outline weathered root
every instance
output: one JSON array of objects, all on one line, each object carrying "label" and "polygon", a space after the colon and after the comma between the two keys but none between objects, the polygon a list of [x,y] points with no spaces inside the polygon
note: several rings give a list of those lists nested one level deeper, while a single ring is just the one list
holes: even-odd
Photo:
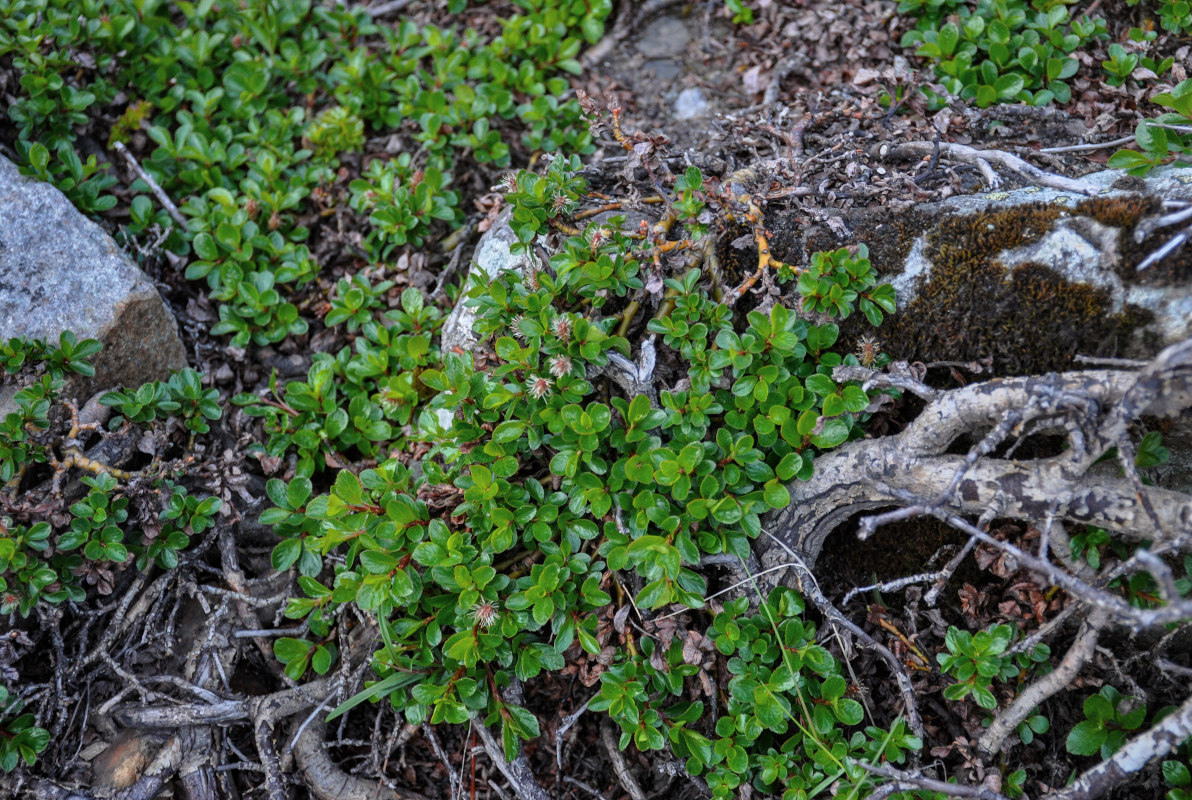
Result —
[{"label": "weathered root", "polygon": [[[888,522],[923,516],[937,517],[982,546],[1000,551],[1007,562],[1066,592],[1083,623],[1056,669],[1025,687],[994,719],[977,744],[976,754],[987,760],[996,757],[1014,731],[1041,703],[1067,688],[1096,653],[1098,640],[1111,623],[1125,624],[1135,633],[1192,618],[1192,601],[1181,597],[1165,557],[1192,550],[1192,496],[1145,485],[1137,470],[1131,429],[1143,415],[1169,418],[1192,407],[1192,340],[1172,345],[1139,370],[1086,371],[990,381],[943,393],[921,384],[907,368],[892,374],[866,376],[866,389],[890,385],[925,398],[926,408],[899,435],[853,443],[817,460],[815,476],[807,483],[792,486],[792,505],[774,518],[770,540],[759,540],[763,567],[794,566],[793,582],[806,592],[812,564],[830,532],[861,511],[894,508],[858,521],[861,539]],[[1174,748],[1192,732],[1192,699],[1185,699],[1181,707],[1055,796],[1088,799],[1102,795]],[[1074,557],[1062,521],[1105,527],[1123,540],[1150,546],[1097,571]],[[1153,576],[1162,605],[1139,608],[1105,587],[1137,571]],[[1040,544],[1028,550],[987,532],[993,518],[1022,520],[1041,528]],[[1067,447],[1053,457],[1022,461],[1013,458],[1022,440],[1039,433],[1065,436]],[[898,787],[934,789],[937,781],[917,771],[893,771],[884,767],[870,770],[892,780],[873,796],[886,796]],[[1113,451],[1122,477],[1089,469]],[[1001,796],[984,786],[969,786],[951,795],[992,798]],[[965,456],[947,453],[961,435],[976,441]],[[857,379],[854,368],[840,368],[839,380]],[[1048,634],[1041,630],[1030,646]]]},{"label": "weathered root", "polygon": [[[1148,368],[1139,372],[1090,370],[1043,376],[993,380],[934,395],[922,413],[898,435],[850,443],[817,459],[812,480],[791,486],[792,504],[774,517],[770,531],[813,564],[830,532],[857,513],[906,503],[895,495],[908,491],[950,514],[979,516],[994,507],[999,517],[1038,522],[1052,512],[1057,519],[1103,527],[1130,541],[1176,539],[1192,525],[1192,498],[1180,492],[1144,486],[1134,480],[1089,474],[1089,466],[1112,448],[1133,454],[1127,428],[1142,415],[1173,416],[1192,405],[1192,344],[1192,339],[1165,349]],[[989,455],[1004,440],[1044,431],[1065,433],[1070,447],[1055,457],[1026,461]],[[958,437],[987,431],[1001,435],[986,438],[966,456],[945,454]],[[780,563],[786,558],[781,550],[761,542],[763,567]],[[1192,549],[1192,539],[1181,538],[1180,549]],[[882,376],[874,376],[872,383],[881,386]]]},{"label": "weathered root", "polygon": [[293,752],[297,765],[306,785],[318,800],[426,800],[421,794],[406,789],[396,789],[346,773],[337,767],[328,754],[324,740],[325,724],[316,720],[302,730],[294,744]]}]

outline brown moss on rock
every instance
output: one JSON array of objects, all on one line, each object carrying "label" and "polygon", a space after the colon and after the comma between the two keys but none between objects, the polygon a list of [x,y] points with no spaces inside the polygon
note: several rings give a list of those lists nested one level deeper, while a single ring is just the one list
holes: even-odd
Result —
[{"label": "brown moss on rock", "polygon": [[[1115,353],[1120,339],[1144,320],[1134,310],[1115,312],[1110,294],[1105,288],[1070,281],[1049,267],[1029,262],[1010,269],[996,260],[1000,252],[1040,241],[1068,211],[1062,205],[1036,203],[942,219],[928,239],[927,254],[933,266],[929,279],[920,278],[914,299],[891,323],[886,334],[892,355],[909,360],[974,360],[992,356],[994,372],[999,375],[1019,375],[1067,369],[1078,352],[1103,355]],[[1104,219],[1127,221],[1132,208],[1119,202],[1094,209]]]},{"label": "brown moss on rock", "polygon": [[1009,208],[951,217],[941,221],[929,239],[928,255],[934,264],[954,264],[977,260],[988,260],[1003,250],[1019,247],[1039,241],[1054,227],[1055,221],[1067,213],[1063,207],[1057,204],[1032,203],[1013,206]]},{"label": "brown moss on rock", "polygon": [[869,249],[869,257],[872,265],[879,274],[890,276],[900,274],[904,271],[907,258],[912,250],[915,242],[937,219],[938,215],[913,206],[893,214],[883,208],[878,214],[868,209],[858,210],[846,220],[854,232],[853,238],[857,241],[866,243]]},{"label": "brown moss on rock", "polygon": [[1075,213],[1089,217],[1107,226],[1118,229],[1118,246],[1119,260],[1115,269],[1125,282],[1134,284],[1157,285],[1171,285],[1192,280],[1192,247],[1184,247],[1141,272],[1136,267],[1151,253],[1158,249],[1175,233],[1178,228],[1161,229],[1153,232],[1142,242],[1136,241],[1134,234],[1137,224],[1146,217],[1158,214],[1162,211],[1162,203],[1159,199],[1138,194],[1128,194],[1101,198],[1093,198],[1083,201],[1076,206]]},{"label": "brown moss on rock", "polygon": [[1088,216],[1107,226],[1123,229],[1132,229],[1145,216],[1156,213],[1161,209],[1161,200],[1137,194],[1126,194],[1107,197],[1090,198],[1079,203],[1075,210],[1077,214]]}]

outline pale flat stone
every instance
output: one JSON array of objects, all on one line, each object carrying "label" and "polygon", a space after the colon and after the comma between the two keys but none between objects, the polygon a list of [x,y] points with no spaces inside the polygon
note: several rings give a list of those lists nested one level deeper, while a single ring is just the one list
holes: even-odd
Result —
[{"label": "pale flat stone", "polygon": [[635,44],[638,51],[648,58],[672,58],[683,54],[692,36],[686,25],[679,19],[669,16],[664,16],[651,21],[645,28]]}]

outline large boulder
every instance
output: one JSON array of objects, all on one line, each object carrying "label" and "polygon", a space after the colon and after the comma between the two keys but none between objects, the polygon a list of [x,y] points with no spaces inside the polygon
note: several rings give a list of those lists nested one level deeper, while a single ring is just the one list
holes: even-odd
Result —
[{"label": "large boulder", "polygon": [[[186,355],[175,321],[153,284],[100,226],[85,217],[55,187],[21,175],[14,164],[0,156],[0,338],[27,337],[56,342],[62,330],[72,330],[79,339],[94,338],[103,343],[103,350],[93,358],[94,377],[72,380],[66,392],[76,399],[84,399],[99,390],[119,385],[136,386],[187,366]],[[5,393],[0,389],[0,412],[6,403]]]}]

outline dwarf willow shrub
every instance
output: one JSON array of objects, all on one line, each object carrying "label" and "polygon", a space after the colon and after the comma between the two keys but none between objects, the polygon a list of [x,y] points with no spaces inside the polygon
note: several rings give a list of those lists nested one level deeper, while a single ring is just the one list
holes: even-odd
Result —
[{"label": "dwarf willow shrub", "polygon": [[[120,142],[142,127],[151,144],[140,160],[178,205],[187,222],[179,227],[149,196],[144,181],[134,181],[129,233],[151,237],[179,255],[192,255],[186,277],[206,282],[220,312],[212,333],[231,336],[235,346],[266,345],[308,330],[289,294],[312,281],[319,267],[305,243],[311,233],[300,219],[341,204],[341,156],[360,152],[369,136],[396,135],[405,139],[408,153],[392,160],[377,160],[352,183],[351,211],[366,230],[365,255],[376,262],[462,220],[459,194],[450,188],[460,163],[508,165],[514,146],[528,152],[591,152],[590,136],[565,75],[579,73],[578,51],[602,37],[610,0],[520,0],[493,35],[401,21],[394,27],[378,25],[362,10],[307,0],[171,3],[160,0],[0,0],[0,60],[10,61],[21,77],[8,110],[23,171],[59,186],[84,211],[100,213],[116,206],[114,169],[95,155],[80,160],[74,142],[84,128],[118,118],[98,139]],[[469,3],[453,0],[448,11],[460,13]]]},{"label": "dwarf willow shrub", "polygon": [[[129,475],[99,462],[74,460],[74,466],[91,473],[80,478],[88,493],[68,507],[69,515],[53,515],[43,511],[20,525],[8,516],[0,516],[0,615],[30,616],[39,604],[84,603],[88,587],[98,585],[104,595],[112,590],[113,572],[132,562],[142,571],[154,564],[166,569],[174,567],[193,536],[210,528],[221,505],[219,498],[192,496],[166,474],[153,475],[146,492],[160,497],[156,508],[144,503],[136,509],[142,519],[129,521]],[[80,340],[71,332],[62,332],[56,345],[20,337],[0,343],[0,368],[15,379],[14,409],[0,419],[0,491],[16,493],[29,467],[47,463],[62,471],[68,469],[66,441],[77,436],[61,396],[67,372],[90,377],[95,373],[89,359],[103,348],[95,339]],[[126,421],[144,426],[172,416],[193,436],[210,432],[209,422],[223,415],[212,389],[202,389],[200,373],[187,369],[175,373],[165,382],[150,382],[135,390],[105,393],[100,402],[119,411],[110,424],[113,431]]]},{"label": "dwarf willow shrub", "polygon": [[49,732],[45,729],[34,725],[35,719],[32,714],[22,714],[23,703],[19,697],[10,697],[7,689],[0,684],[0,770],[11,773],[22,760],[28,765],[34,764],[38,754],[45,750],[49,743]]},{"label": "dwarf willow shrub", "polygon": [[[978,0],[974,9],[960,0],[900,0],[899,12],[917,18],[915,28],[902,35],[902,47],[917,47],[915,54],[932,61],[934,74],[948,92],[983,108],[999,102],[1018,102],[1042,107],[1054,101],[1064,105],[1071,100],[1071,89],[1067,82],[1080,69],[1076,51],[1088,43],[1108,36],[1104,18],[1072,17],[1066,5],[1048,0]],[[934,107],[943,107],[947,100],[928,88],[923,90]]]},{"label": "dwarf willow shrub", "polygon": [[[890,730],[867,727],[835,660],[817,644],[797,594],[781,589],[751,614],[744,600],[731,603],[716,618],[716,645],[730,660],[732,699],[714,727],[705,705],[680,700],[698,680],[699,667],[684,660],[681,638],[609,639],[613,608],[632,602],[643,614],[670,606],[703,610],[708,586],[698,568],[704,555],[731,554],[745,560],[765,514],[791,502],[785,483],[812,475],[815,455],[854,436],[870,399],[858,386],[836,384],[831,368],[857,359],[834,352],[840,331],[835,324],[813,325],[784,304],[742,315],[715,301],[699,270],[666,281],[674,309],[648,325],[684,367],[688,388],[648,396],[619,397],[602,376],[633,350],[605,305],[642,287],[636,243],[614,226],[592,226],[562,242],[547,268],[473,281],[467,292],[487,367],[478,370],[473,354],[424,347],[395,367],[401,416],[417,422],[413,438],[430,447],[415,471],[393,456],[360,473],[340,469],[329,492],[316,495],[309,474],[268,482],[274,506],[261,517],[283,537],[272,557],[278,570],[297,565],[303,597],[291,599],[286,614],[309,621],[310,637],[278,639],[276,650],[291,677],[330,670],[336,653],[325,644],[337,612],[350,603],[377,620],[382,642],[372,662],[378,679],[334,713],[383,697],[411,723],[462,723],[474,717],[500,727],[508,755],[541,732],[534,714],[503,699],[503,687],[561,669],[617,645],[591,709],[607,712],[622,730],[622,744],[650,751],[669,747],[726,798],[743,779],[768,792],[785,785],[788,798],[807,796],[838,779],[860,791],[869,779],[848,758],[885,758],[896,761],[921,744],[898,723]],[[335,321],[360,326],[357,349],[311,367],[328,378],[290,384],[279,407],[267,411],[280,426],[309,419],[322,426],[309,443],[334,438],[325,425],[336,376],[348,377],[387,329],[392,350],[409,352],[410,337],[434,333],[425,308],[403,296],[404,322],[386,327],[375,322],[375,291],[360,278],[341,284]],[[520,247],[533,247],[586,191],[574,159],[557,158],[544,175],[522,172],[506,185]],[[874,295],[869,267],[840,255],[838,275],[857,278],[856,291]],[[816,303],[821,287],[812,281],[801,304]]]}]

